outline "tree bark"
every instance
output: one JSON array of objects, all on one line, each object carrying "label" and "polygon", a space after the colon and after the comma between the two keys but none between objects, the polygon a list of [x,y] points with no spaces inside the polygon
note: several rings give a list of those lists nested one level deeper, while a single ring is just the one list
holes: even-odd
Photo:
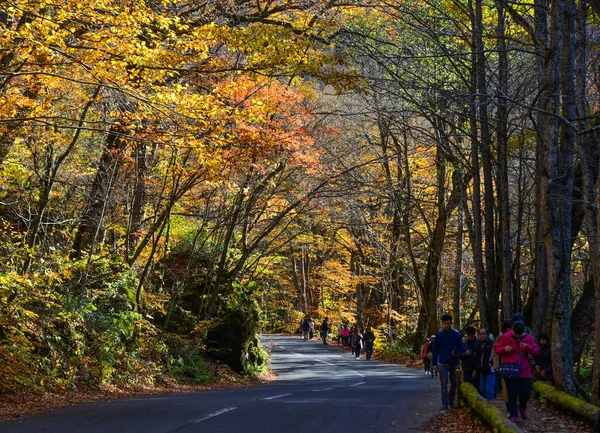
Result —
[{"label": "tree bark", "polygon": [[463,247],[464,215],[464,211],[463,207],[459,205],[457,208],[457,224],[456,247],[456,257],[454,279],[454,289],[453,312],[455,328],[461,329],[461,300],[463,276],[462,267],[463,269]]},{"label": "tree bark", "polygon": [[[533,292],[528,303],[531,307],[532,313],[532,326],[534,333],[547,332],[548,302],[548,269],[546,248],[543,241],[542,178],[544,170],[544,160],[543,156],[545,143],[547,137],[545,120],[547,115],[538,110],[536,117],[537,140],[536,145],[536,209],[535,260],[535,276]],[[546,60],[548,53],[547,41],[549,37],[548,22],[548,0],[535,0],[535,26],[536,38],[546,45],[542,48],[538,46],[537,60],[538,76],[538,90],[539,94],[537,107],[544,110],[548,104],[545,88],[547,83],[548,67]]]},{"label": "tree bark", "polygon": [[102,232],[103,218],[107,204],[106,202],[112,190],[117,172],[122,160],[121,153],[125,146],[125,141],[123,138],[124,131],[119,127],[113,126],[109,132],[106,140],[106,144],[101,158],[99,162],[97,172],[88,197],[88,201],[82,214],[81,221],[78,227],[73,245],[72,258],[80,258],[82,251],[90,247],[96,242],[97,238]]},{"label": "tree bark", "polygon": [[570,319],[570,286],[571,226],[573,179],[574,132],[570,126],[560,123],[559,116],[563,116],[568,120],[574,120],[575,115],[574,86],[574,44],[571,37],[574,31],[574,18],[575,6],[572,0],[554,0],[551,7],[550,58],[545,89],[548,93],[546,112],[555,114],[545,116],[542,181],[541,188],[543,238],[546,249],[548,264],[550,340],[553,348],[552,367],[557,388],[573,395],[576,391],[573,376],[573,358]]},{"label": "tree bark", "polygon": [[[473,168],[472,223],[472,228],[469,232],[472,247],[475,270],[479,309],[482,327],[489,327],[487,309],[487,296],[485,275],[483,258],[482,229],[481,208],[482,210],[481,195],[481,181],[479,157],[479,146],[477,118],[477,79],[478,63],[477,48],[476,15],[473,7],[472,0],[469,0],[469,8],[471,16],[472,32],[471,57],[470,89],[471,95],[470,131],[471,137],[471,163]],[[464,188],[464,193],[466,198],[466,188]]]},{"label": "tree bark", "polygon": [[497,186],[499,206],[499,241],[498,249],[502,275],[502,284],[501,288],[502,298],[502,312],[503,320],[509,320],[512,316],[513,304],[511,258],[511,245],[508,174],[508,108],[507,104],[508,84],[508,62],[505,35],[505,11],[501,0],[495,0],[498,13],[498,23],[497,27],[499,63],[498,68],[498,98],[497,121],[497,143],[498,148],[497,155]]}]

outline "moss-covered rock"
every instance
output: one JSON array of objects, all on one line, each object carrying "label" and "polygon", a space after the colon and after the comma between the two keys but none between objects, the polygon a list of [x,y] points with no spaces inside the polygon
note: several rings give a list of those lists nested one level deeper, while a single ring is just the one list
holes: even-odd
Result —
[{"label": "moss-covered rock", "polygon": [[218,324],[209,330],[206,339],[209,355],[221,360],[227,364],[235,371],[241,373],[253,373],[264,370],[266,366],[266,353],[259,343],[258,335],[262,325],[260,308],[252,298],[246,298],[230,303],[227,307],[222,309],[219,315]]},{"label": "moss-covered rock", "polygon": [[459,397],[464,408],[471,413],[476,416],[488,426],[495,433],[523,433],[523,430],[519,428],[516,424],[507,419],[505,415],[494,405],[482,397],[476,389],[469,383],[463,382],[460,387]]},{"label": "moss-covered rock", "polygon": [[578,416],[587,421],[592,425],[597,421],[600,415],[600,408],[568,394],[557,390],[553,387],[541,381],[538,381],[533,384],[533,390],[539,397],[548,401],[552,404],[560,409],[564,410]]}]

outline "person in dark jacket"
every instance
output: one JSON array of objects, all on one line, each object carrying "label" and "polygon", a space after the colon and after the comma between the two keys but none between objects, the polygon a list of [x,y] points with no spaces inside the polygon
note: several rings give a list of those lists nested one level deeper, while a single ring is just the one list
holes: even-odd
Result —
[{"label": "person in dark jacket", "polygon": [[375,337],[375,336],[370,327],[367,327],[365,332],[363,336],[363,340],[364,344],[366,359],[370,360],[371,357],[373,352],[373,348]]},{"label": "person in dark jacket", "polygon": [[461,357],[463,373],[463,380],[468,383],[470,383],[477,389],[479,389],[479,383],[477,371],[477,353],[480,343],[476,335],[476,329],[472,326],[470,326],[465,329],[467,337],[463,342],[463,353]]},{"label": "person in dark jacket", "polygon": [[542,333],[538,337],[539,351],[534,360],[534,366],[533,379],[539,380],[553,384],[553,376],[551,360],[551,351],[547,334]]},{"label": "person in dark jacket", "polygon": [[[463,347],[461,334],[452,328],[452,316],[445,313],[442,317],[442,330],[436,334],[433,350],[433,356],[432,363],[434,371],[439,371],[441,387],[441,395],[442,405],[441,410],[447,410],[454,407],[454,399],[456,392],[457,383],[456,376],[456,371],[459,366]],[[450,389],[448,392],[448,381],[450,381]]]},{"label": "person in dark jacket", "polygon": [[490,337],[489,331],[485,328],[481,328],[479,332],[479,339],[480,343],[477,352],[477,372],[479,375],[479,390],[481,395],[488,400],[495,400],[495,380],[496,376],[495,369],[493,365],[493,349],[494,345]]},{"label": "person in dark jacket", "polygon": [[321,325],[320,330],[320,334],[322,338],[323,344],[325,345],[329,344],[327,342],[327,336],[329,329],[328,317],[325,317],[325,318]]},{"label": "person in dark jacket", "polygon": [[355,357],[357,360],[360,356],[363,337],[363,336],[359,329],[357,325],[354,325],[352,329],[351,340],[352,354],[356,356]]},{"label": "person in dark jacket", "polygon": [[302,326],[302,330],[303,340],[307,341],[309,338],[310,327],[310,323],[308,317],[306,317],[303,319]]}]

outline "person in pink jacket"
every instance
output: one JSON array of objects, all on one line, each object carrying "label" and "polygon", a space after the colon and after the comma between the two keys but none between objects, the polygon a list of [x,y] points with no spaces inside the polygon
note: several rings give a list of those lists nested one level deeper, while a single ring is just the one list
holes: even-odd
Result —
[{"label": "person in pink jacket", "polygon": [[517,321],[512,324],[512,329],[499,337],[495,350],[498,355],[502,357],[502,363],[520,363],[520,377],[512,379],[505,377],[508,393],[508,403],[509,419],[514,422],[517,418],[517,409],[522,419],[527,419],[527,403],[531,394],[532,380],[532,369],[529,355],[536,356],[539,350],[534,338],[529,334],[525,332],[525,324],[521,321]]}]

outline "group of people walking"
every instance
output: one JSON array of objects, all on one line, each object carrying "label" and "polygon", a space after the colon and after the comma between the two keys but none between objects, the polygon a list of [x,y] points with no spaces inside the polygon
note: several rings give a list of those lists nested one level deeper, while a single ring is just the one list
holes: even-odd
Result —
[{"label": "group of people walking", "polygon": [[356,359],[360,358],[362,348],[364,348],[366,360],[370,360],[373,352],[373,345],[376,337],[369,326],[365,330],[356,325],[349,327],[347,323],[342,322],[338,327],[338,345],[340,345],[340,341],[343,348],[350,348]]},{"label": "group of people walking", "polygon": [[[342,322],[338,327],[337,343],[345,349],[349,347],[356,359],[360,358],[362,349],[364,349],[366,359],[370,360],[372,356],[375,337],[370,326],[363,330],[357,325],[352,325],[350,328],[347,323]],[[300,328],[302,332],[302,339],[309,340],[313,338],[315,333],[315,323],[313,319],[307,316],[302,319],[300,323]],[[329,324],[328,317],[326,317],[319,328],[320,336],[324,345],[328,344],[327,339],[328,334],[331,329]]]},{"label": "group of people walking", "polygon": [[515,422],[518,416],[527,420],[527,404],[531,394],[532,378],[552,382],[551,353],[547,335],[541,333],[536,342],[529,327],[525,325],[523,316],[517,312],[512,319],[503,324],[501,334],[496,338],[485,328],[477,329],[471,326],[465,328],[466,338],[464,339],[460,332],[452,328],[452,316],[448,314],[442,315],[442,330],[426,339],[421,348],[421,354],[424,364],[424,373],[434,377],[440,375],[442,410],[453,408],[457,387],[457,370],[462,367],[462,380],[473,384],[483,397],[492,401],[502,392],[510,420]]}]

